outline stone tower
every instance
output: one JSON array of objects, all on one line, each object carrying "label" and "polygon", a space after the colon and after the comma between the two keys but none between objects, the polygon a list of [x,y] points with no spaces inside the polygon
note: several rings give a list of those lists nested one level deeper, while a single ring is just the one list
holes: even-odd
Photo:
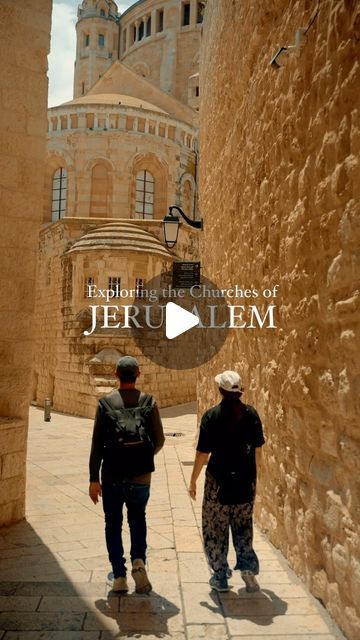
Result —
[{"label": "stone tower", "polygon": [[204,2],[199,0],[139,0],[121,14],[120,25],[120,50],[119,57],[120,61],[163,91],[195,109],[199,107],[199,61],[200,39],[202,25]]},{"label": "stone tower", "polygon": [[74,75],[74,98],[84,95],[105,72],[118,57],[119,31],[119,15],[116,3],[112,0],[83,0],[78,10],[78,20],[76,25],[77,43],[76,57]]}]

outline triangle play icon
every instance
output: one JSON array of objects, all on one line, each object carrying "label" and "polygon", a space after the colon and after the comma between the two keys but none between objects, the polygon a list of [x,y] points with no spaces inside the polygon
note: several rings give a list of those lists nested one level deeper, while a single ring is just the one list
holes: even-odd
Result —
[{"label": "triangle play icon", "polygon": [[166,304],[166,337],[171,340],[199,324],[199,318],[192,313],[184,309],[175,303],[170,302]]}]

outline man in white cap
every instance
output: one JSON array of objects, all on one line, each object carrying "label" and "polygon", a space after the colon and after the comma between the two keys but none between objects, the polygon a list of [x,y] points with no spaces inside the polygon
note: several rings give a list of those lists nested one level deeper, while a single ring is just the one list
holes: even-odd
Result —
[{"label": "man in white cap", "polygon": [[206,556],[213,573],[209,583],[212,588],[218,591],[229,591],[228,579],[231,575],[227,559],[229,542],[229,529],[231,529],[236,558],[235,570],[240,570],[248,592],[258,591],[260,588],[255,576],[259,573],[259,562],[253,547],[253,510],[256,488],[256,453],[265,442],[260,419],[255,409],[241,401],[243,390],[240,375],[234,371],[227,370],[215,377],[222,399],[220,403],[206,411],[202,416],[195,460],[189,488],[190,497],[196,500],[196,482],[203,466],[207,463],[202,514],[203,539]]}]

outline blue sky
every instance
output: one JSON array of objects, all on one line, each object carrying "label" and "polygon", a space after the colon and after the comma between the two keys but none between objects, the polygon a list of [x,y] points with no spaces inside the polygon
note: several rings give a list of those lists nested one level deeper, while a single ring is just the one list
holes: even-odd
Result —
[{"label": "blue sky", "polygon": [[[49,106],[54,106],[72,99],[73,95],[73,76],[76,45],[75,25],[79,0],[53,0],[53,6],[52,21],[50,54],[48,59],[49,67],[48,75],[49,79]],[[116,2],[120,12],[124,11],[136,1],[134,0]]]}]

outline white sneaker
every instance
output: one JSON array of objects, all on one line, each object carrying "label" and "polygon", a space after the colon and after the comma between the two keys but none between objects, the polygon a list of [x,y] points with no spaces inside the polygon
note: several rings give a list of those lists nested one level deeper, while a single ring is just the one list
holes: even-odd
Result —
[{"label": "white sneaker", "polygon": [[125,593],[128,592],[128,587],[127,580],[125,576],[121,576],[119,577],[114,579],[112,589],[115,592]]},{"label": "white sneaker", "polygon": [[256,579],[254,574],[250,571],[246,570],[241,572],[241,576],[246,586],[246,591],[252,593],[252,592],[256,592],[260,590],[260,586]]},{"label": "white sneaker", "polygon": [[136,593],[141,594],[147,594],[152,590],[152,586],[149,580],[146,572],[145,565],[142,559],[136,559],[133,561],[132,576],[135,582],[135,589]]}]

